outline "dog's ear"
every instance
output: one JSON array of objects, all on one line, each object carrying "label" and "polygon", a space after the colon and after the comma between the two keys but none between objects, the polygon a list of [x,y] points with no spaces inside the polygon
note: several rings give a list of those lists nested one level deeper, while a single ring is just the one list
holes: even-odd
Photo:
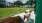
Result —
[{"label": "dog's ear", "polygon": [[31,10],[30,10],[31,12],[33,11]]},{"label": "dog's ear", "polygon": [[30,14],[32,11],[33,10],[30,10]]},{"label": "dog's ear", "polygon": [[24,11],[25,13],[27,12],[25,11]]}]

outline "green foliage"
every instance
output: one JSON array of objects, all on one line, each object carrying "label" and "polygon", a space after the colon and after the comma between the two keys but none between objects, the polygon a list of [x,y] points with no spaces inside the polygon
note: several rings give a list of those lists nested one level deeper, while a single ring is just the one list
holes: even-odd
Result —
[{"label": "green foliage", "polygon": [[28,1],[24,4],[28,5],[30,3]]},{"label": "green foliage", "polygon": [[29,4],[32,5],[33,4],[33,0],[29,0]]},{"label": "green foliage", "polygon": [[16,1],[15,3],[14,1],[14,6],[15,4],[18,8],[19,7],[24,4],[20,1]]}]

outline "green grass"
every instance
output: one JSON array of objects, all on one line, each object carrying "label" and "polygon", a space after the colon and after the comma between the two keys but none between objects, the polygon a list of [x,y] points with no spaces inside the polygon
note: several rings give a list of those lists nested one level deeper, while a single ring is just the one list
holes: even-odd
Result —
[{"label": "green grass", "polygon": [[0,8],[0,18],[2,18],[13,15],[24,12],[25,10],[29,9],[30,10],[34,10],[34,8]]}]

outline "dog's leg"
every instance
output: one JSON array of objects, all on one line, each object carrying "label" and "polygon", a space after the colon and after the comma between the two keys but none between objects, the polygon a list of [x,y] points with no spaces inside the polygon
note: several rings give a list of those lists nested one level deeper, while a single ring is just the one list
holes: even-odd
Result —
[{"label": "dog's leg", "polygon": [[27,18],[25,18],[24,23],[27,23]]}]

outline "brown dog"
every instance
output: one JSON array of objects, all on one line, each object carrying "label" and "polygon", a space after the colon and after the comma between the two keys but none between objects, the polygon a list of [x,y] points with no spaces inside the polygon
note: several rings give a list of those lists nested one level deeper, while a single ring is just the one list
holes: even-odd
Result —
[{"label": "brown dog", "polygon": [[23,22],[20,16],[16,16],[18,17],[10,17],[3,19],[1,19],[0,23],[23,23]]},{"label": "brown dog", "polygon": [[[26,20],[26,22],[25,23],[27,22],[29,18],[27,17],[30,17],[31,11],[30,10],[26,10],[25,13],[19,15],[13,16],[3,19],[0,20],[0,23],[24,23],[25,18]],[[28,18],[28,19],[27,20],[27,18]]]}]

